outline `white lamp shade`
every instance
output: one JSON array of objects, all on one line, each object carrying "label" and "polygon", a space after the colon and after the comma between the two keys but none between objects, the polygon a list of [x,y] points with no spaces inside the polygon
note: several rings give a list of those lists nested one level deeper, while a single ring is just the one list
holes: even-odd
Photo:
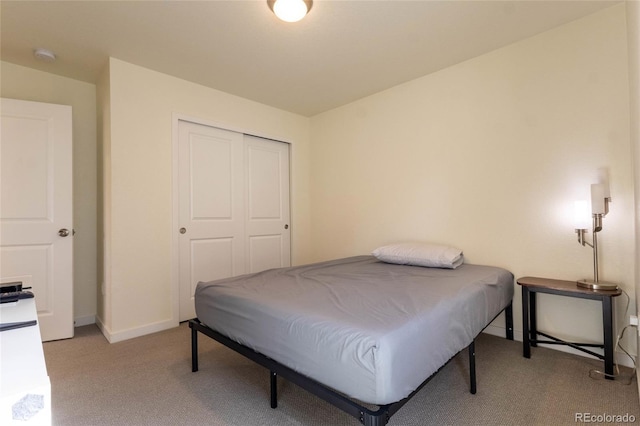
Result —
[{"label": "white lamp shade", "polygon": [[303,0],[275,0],[273,4],[273,10],[276,16],[280,19],[286,22],[296,22],[302,19],[307,14],[308,10],[307,3]]},{"label": "white lamp shade", "polygon": [[589,209],[589,205],[588,201],[584,200],[580,200],[574,202],[574,229],[589,229],[591,226],[591,215]]},{"label": "white lamp shade", "polygon": [[605,190],[606,192],[605,184],[591,184],[591,205],[593,214],[605,214]]},{"label": "white lamp shade", "polygon": [[610,198],[611,196],[610,191],[610,187],[609,172],[607,168],[601,168],[599,169],[598,170],[598,181],[599,183],[604,185],[604,197],[606,198]]}]

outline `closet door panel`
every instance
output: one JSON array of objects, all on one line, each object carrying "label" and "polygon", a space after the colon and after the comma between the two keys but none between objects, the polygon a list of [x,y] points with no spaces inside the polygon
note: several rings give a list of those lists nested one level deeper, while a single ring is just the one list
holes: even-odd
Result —
[{"label": "closet door panel", "polygon": [[178,160],[179,204],[179,277],[180,321],[195,317],[193,294],[197,283],[241,274],[245,272],[245,230],[243,137],[238,133],[194,123],[179,121],[179,156]]},{"label": "closet door panel", "polygon": [[246,191],[246,225],[247,271],[256,272],[267,269],[290,266],[290,245],[289,176],[289,144],[245,135],[245,181],[247,186]]}]

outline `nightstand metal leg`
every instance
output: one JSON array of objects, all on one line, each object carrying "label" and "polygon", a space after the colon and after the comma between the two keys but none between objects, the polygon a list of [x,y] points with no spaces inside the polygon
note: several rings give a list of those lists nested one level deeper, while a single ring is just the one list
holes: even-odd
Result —
[{"label": "nightstand metal leg", "polygon": [[614,380],[614,365],[613,320],[613,312],[612,297],[602,297],[603,317],[604,351],[605,376],[607,379]]},{"label": "nightstand metal leg", "polygon": [[536,292],[529,290],[529,308],[530,324],[529,328],[530,338],[530,343],[532,347],[537,347],[537,336],[538,338],[537,322]]},{"label": "nightstand metal leg", "polygon": [[531,353],[529,340],[530,336],[529,331],[529,291],[526,286],[522,286],[522,311],[523,333],[523,356],[526,358],[530,358]]}]

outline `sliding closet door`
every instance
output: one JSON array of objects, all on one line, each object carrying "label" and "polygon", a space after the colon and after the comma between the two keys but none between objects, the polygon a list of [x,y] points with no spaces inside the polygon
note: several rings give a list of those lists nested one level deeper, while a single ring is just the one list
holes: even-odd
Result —
[{"label": "sliding closet door", "polygon": [[248,272],[257,272],[268,269],[280,267],[290,266],[289,187],[289,148],[288,144],[245,135],[246,205],[246,262]]},{"label": "sliding closet door", "polygon": [[180,321],[195,317],[193,298],[195,287],[198,281],[208,281],[245,273],[244,220],[244,186],[243,136],[237,133],[211,127],[181,121],[179,127],[179,200],[180,232],[179,243]]},{"label": "sliding closet door", "polygon": [[193,296],[198,281],[209,281],[290,264],[289,195],[289,161],[288,144],[272,141],[195,123],[180,121],[178,147],[178,193],[176,197],[179,203],[179,256],[179,321],[195,318],[194,300]]}]

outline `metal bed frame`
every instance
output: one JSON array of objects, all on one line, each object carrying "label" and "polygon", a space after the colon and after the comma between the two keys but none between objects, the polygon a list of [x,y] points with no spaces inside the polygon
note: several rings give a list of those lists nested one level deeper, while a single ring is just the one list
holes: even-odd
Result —
[{"label": "metal bed frame", "polygon": [[[208,327],[196,318],[188,321],[191,332],[192,372],[198,372],[198,332],[202,333],[262,366],[270,370],[270,400],[271,408],[277,408],[277,379],[278,375],[312,393],[359,420],[364,426],[379,426],[387,424],[390,418],[394,414],[429,382],[453,357],[428,378],[406,398],[390,404],[381,405],[374,411],[350,399],[320,383],[289,368],[266,356],[232,340]],[[468,347],[469,356],[470,394],[476,394],[475,338]],[[505,308],[506,338],[513,341],[513,317],[512,302]]]}]

